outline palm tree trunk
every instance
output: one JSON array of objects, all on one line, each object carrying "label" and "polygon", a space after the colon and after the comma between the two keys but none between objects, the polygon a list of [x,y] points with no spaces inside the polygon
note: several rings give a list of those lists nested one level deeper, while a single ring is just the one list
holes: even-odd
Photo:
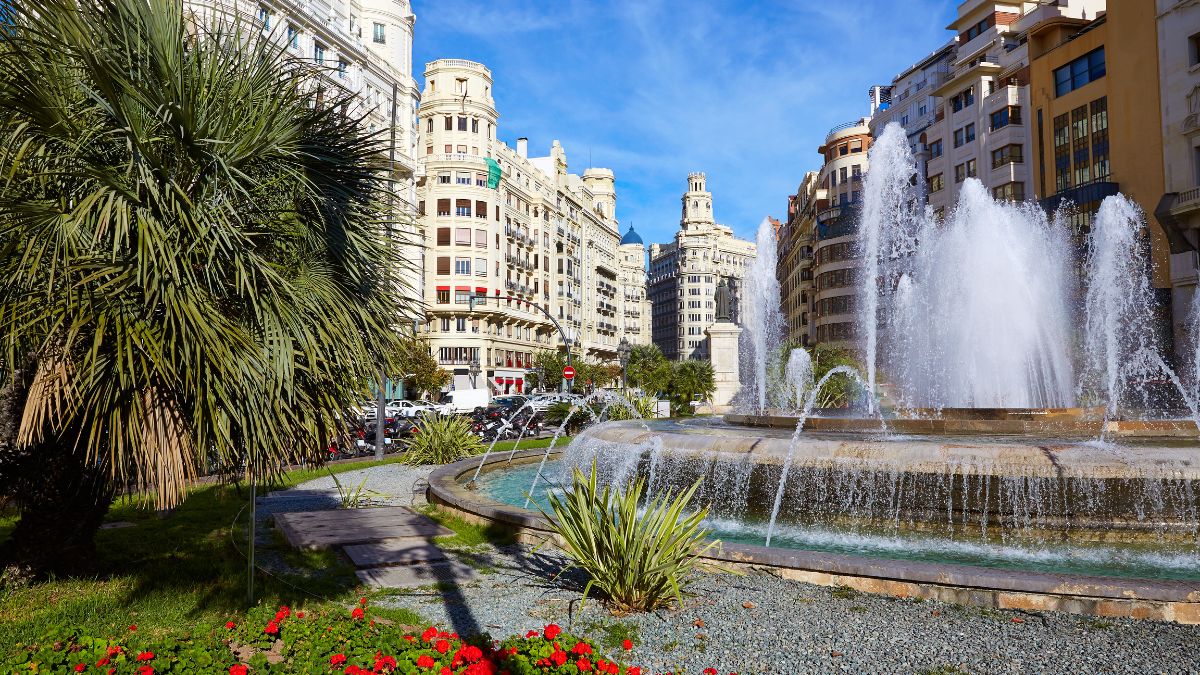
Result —
[{"label": "palm tree trunk", "polygon": [[16,436],[35,364],[31,363],[10,373],[0,389],[0,493],[19,510],[20,518],[8,541],[0,545],[0,560],[38,574],[75,572],[89,569],[95,562],[94,537],[113,499],[113,492],[103,467],[88,462],[83,452],[70,443],[53,441],[29,447],[17,446]]}]

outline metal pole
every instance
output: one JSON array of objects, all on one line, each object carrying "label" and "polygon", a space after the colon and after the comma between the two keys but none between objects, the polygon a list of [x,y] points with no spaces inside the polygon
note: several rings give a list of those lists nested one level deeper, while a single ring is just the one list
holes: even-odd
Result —
[{"label": "metal pole", "polygon": [[386,372],[381,371],[377,403],[377,425],[375,437],[375,458],[379,460],[383,459],[385,415],[385,389],[387,381]]},{"label": "metal pole", "polygon": [[248,544],[248,604],[253,605],[255,601],[254,589],[255,567],[256,510],[256,483],[252,468],[249,473],[250,475],[250,489],[251,499]]}]

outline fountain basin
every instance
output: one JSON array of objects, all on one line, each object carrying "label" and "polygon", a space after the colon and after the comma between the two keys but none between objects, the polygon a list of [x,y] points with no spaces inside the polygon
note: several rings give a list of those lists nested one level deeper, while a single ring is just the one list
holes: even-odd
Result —
[{"label": "fountain basin", "polygon": [[[1193,578],[1145,578],[1114,575],[1046,572],[1031,564],[1029,569],[939,562],[928,555],[921,559],[890,558],[876,550],[862,555],[835,550],[807,549],[794,543],[768,548],[717,532],[726,543],[717,558],[726,563],[769,567],[785,577],[826,585],[846,585],[865,592],[938,599],[985,607],[1059,610],[1103,616],[1129,616],[1200,624],[1200,574]],[[787,435],[767,430],[728,429],[652,421],[648,429],[634,422],[601,424],[583,438],[584,449],[573,446],[556,458],[561,467],[547,470],[559,482],[567,465],[590,464],[587,447],[625,448],[631,456],[641,453],[648,443],[711,465],[741,453],[742,461],[752,461],[753,471],[778,476],[779,448],[788,444]],[[510,464],[505,456],[491,458],[484,467],[478,491],[464,487],[479,462],[474,459],[443,467],[430,477],[430,501],[469,519],[514,529],[524,538],[543,542],[547,534],[547,523],[538,511],[520,508],[512,496],[497,498],[486,485],[489,481],[525,483],[544,451],[519,452]],[[1153,449],[1154,461],[1120,472],[1117,463],[1096,455],[1067,465],[1071,470],[1088,471],[1098,469],[1115,476],[1182,471],[1189,483],[1197,477],[1187,449],[1146,445],[1136,450]],[[999,442],[976,438],[967,446],[986,457],[1013,460],[990,464],[990,470],[1001,475],[1034,465],[1047,475],[1059,475],[1039,444]],[[865,438],[811,438],[814,456],[833,462],[883,461],[888,454]],[[903,439],[905,463],[926,454],[928,461],[915,461],[913,471],[934,470],[936,458],[957,452],[962,443],[932,439]],[[1146,523],[1130,518],[1130,522],[1104,521],[1089,525],[1108,531],[1137,530]],[[1175,525],[1183,539],[1196,536],[1187,523],[1191,515],[1180,514]],[[761,486],[747,485],[747,501],[770,501]],[[646,456],[629,463],[628,476],[648,470]],[[1163,543],[1162,532],[1172,530],[1160,522],[1153,525],[1152,542]],[[939,528],[914,521],[905,534],[925,537],[921,527]],[[960,530],[953,535],[971,542],[979,535]],[[820,519],[822,526],[844,527],[828,517]],[[1073,533],[1090,526],[1072,520]],[[659,483],[666,468],[659,462]],[[1049,519],[1041,524],[1056,527]]]},{"label": "fountain basin", "polygon": [[[1200,435],[1193,420],[1112,420],[1105,422],[1103,408],[1045,408],[1039,409],[957,408],[953,409],[913,409],[904,411],[904,417],[886,418],[886,429],[893,434],[938,435],[1049,436],[1060,439],[1096,439],[1104,432],[1106,438],[1139,440],[1152,439],[1197,439]],[[882,427],[879,418],[835,417],[810,417],[805,421],[804,430],[853,433],[879,433]],[[799,418],[791,415],[777,414],[760,415],[744,414],[727,414],[724,419],[732,424],[756,427],[795,428]]]}]

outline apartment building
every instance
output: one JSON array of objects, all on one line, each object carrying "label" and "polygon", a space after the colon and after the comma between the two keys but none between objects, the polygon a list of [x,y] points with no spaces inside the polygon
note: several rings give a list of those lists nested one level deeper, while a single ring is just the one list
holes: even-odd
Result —
[{"label": "apartment building", "polygon": [[720,279],[725,278],[731,287],[732,320],[739,323],[738,298],[742,279],[755,255],[755,243],[736,237],[728,226],[717,223],[714,218],[712,193],[707,191],[705,173],[691,173],[683,196],[680,228],[671,244],[651,244],[648,289],[651,306],[651,325],[653,341],[670,360],[681,360],[687,358],[708,359],[706,329],[715,322],[715,291]]},{"label": "apartment building", "polygon": [[623,330],[631,344],[650,344],[652,337],[650,322],[650,303],[647,291],[646,250],[642,239],[631,225],[619,242],[619,290],[624,303],[622,312]]},{"label": "apartment building", "polygon": [[819,187],[819,172],[811,171],[806,173],[795,194],[788,197],[787,218],[780,231],[778,250],[777,277],[781,290],[781,309],[785,317],[786,339],[807,346],[814,342],[809,318],[814,285],[813,266],[815,236],[816,208],[818,201],[826,199],[826,191]]},{"label": "apartment building", "polygon": [[957,41],[952,39],[936,50],[894,77],[891,84],[884,88],[886,95],[881,98],[873,111],[870,124],[872,136],[877,138],[888,124],[895,122],[904,128],[917,161],[920,175],[929,175],[926,164],[933,153],[942,156],[945,147],[939,138],[931,138],[930,128],[941,119],[941,98],[932,92],[950,79],[955,59]]},{"label": "apartment building", "polygon": [[1172,291],[1172,331],[1176,345],[1187,345],[1200,336],[1188,335],[1189,313],[1197,287],[1197,269],[1200,265],[1196,250],[1200,245],[1200,4],[1186,0],[1157,0],[1157,42],[1163,152],[1164,191],[1153,213],[1166,230],[1170,252],[1169,274]]},{"label": "apartment building", "polygon": [[[1164,338],[1169,336],[1171,298],[1170,261],[1171,247],[1167,229],[1155,214],[1164,193],[1164,155],[1158,67],[1157,28],[1154,2],[1112,2],[1106,12],[1089,19],[1053,15],[1031,25],[1027,31],[1030,60],[1030,103],[1033,113],[1035,162],[1030,165],[1041,203],[1048,212],[1070,204],[1070,221],[1078,239],[1085,237],[1099,204],[1107,196],[1123,193],[1137,203],[1146,214],[1153,285],[1159,290]],[[1187,312],[1177,306],[1174,313]]]},{"label": "apartment building", "polygon": [[858,222],[862,198],[863,177],[868,167],[868,153],[873,140],[868,116],[842,124],[830,130],[818,150],[824,161],[817,177],[817,186],[824,194],[814,200],[814,218],[812,275],[811,338],[814,342],[849,348],[855,348],[858,335],[856,312],[861,289],[859,274]]},{"label": "apartment building", "polygon": [[620,339],[626,336],[620,318],[625,311],[618,259],[619,242],[614,175],[608,169],[589,169],[582,177],[568,172],[566,152],[556,140],[546,157],[529,158],[528,139],[518,138],[514,149],[497,139],[498,129],[491,70],[479,63],[444,58],[427,64],[419,119],[422,151],[418,185],[418,204],[428,262],[424,267],[426,315],[425,329],[438,362],[454,375],[451,388],[491,388],[497,393],[522,392],[534,352],[570,347],[574,356],[613,362]]}]

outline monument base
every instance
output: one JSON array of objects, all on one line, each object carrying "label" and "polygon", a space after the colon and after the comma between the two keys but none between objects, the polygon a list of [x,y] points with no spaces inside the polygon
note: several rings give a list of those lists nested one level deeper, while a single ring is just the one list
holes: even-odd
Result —
[{"label": "monument base", "polygon": [[706,329],[708,344],[708,351],[714,372],[715,389],[711,402],[712,409],[719,412],[728,411],[731,401],[740,389],[738,343],[742,329],[732,322],[718,322]]}]

